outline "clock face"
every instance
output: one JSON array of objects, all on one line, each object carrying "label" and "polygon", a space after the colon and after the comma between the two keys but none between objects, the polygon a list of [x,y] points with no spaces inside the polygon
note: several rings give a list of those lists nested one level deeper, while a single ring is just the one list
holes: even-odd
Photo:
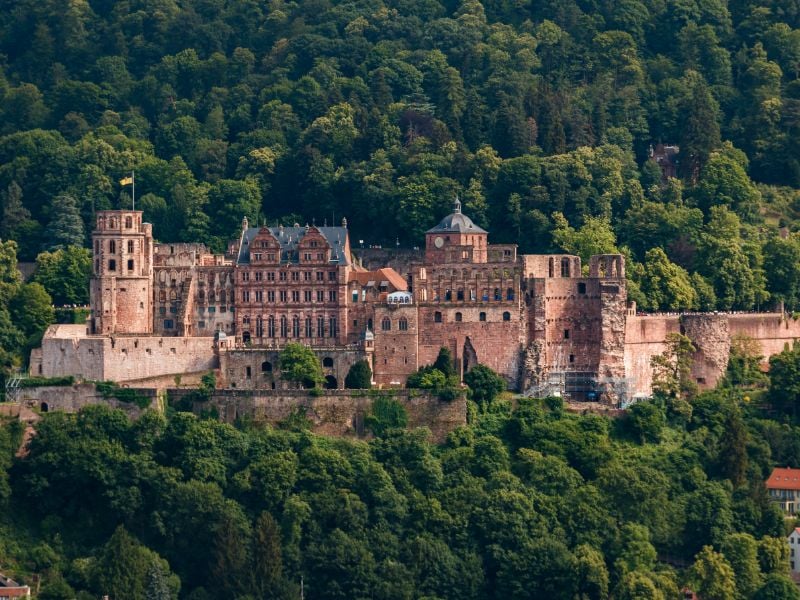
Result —
[{"label": "clock face", "polygon": [[442,237],[439,236],[434,239],[434,244],[436,248],[440,248],[444,245],[444,241]]}]

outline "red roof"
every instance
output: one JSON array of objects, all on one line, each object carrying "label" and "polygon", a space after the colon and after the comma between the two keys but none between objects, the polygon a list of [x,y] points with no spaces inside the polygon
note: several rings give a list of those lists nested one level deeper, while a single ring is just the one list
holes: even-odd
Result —
[{"label": "red roof", "polygon": [[800,469],[794,469],[788,468],[775,468],[765,484],[768,489],[787,490],[800,490]]}]

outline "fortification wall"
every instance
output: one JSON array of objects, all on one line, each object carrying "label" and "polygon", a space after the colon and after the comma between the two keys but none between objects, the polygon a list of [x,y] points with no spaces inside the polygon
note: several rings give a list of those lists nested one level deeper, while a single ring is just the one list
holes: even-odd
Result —
[{"label": "fortification wall", "polygon": [[186,337],[124,336],[102,337],[85,335],[85,326],[68,326],[60,325],[49,328],[42,342],[41,374],[46,377],[71,375],[85,379],[125,382],[169,375],[206,371],[219,367],[213,344],[213,338]]},{"label": "fortification wall", "polygon": [[787,348],[791,348],[796,340],[800,339],[800,319],[794,319],[790,317],[785,318],[779,313],[757,314],[728,314],[730,336],[740,334],[748,336],[759,341],[765,361],[770,356],[781,352]]},{"label": "fortification wall", "polygon": [[628,316],[626,322],[624,356],[625,376],[628,383],[628,396],[649,395],[651,390],[652,374],[650,365],[651,357],[663,353],[666,348],[665,340],[668,334],[680,332],[680,317],[675,315],[639,316]]},{"label": "fortification wall", "polygon": [[[86,406],[102,404],[122,410],[132,418],[137,418],[142,412],[136,404],[123,402],[113,398],[105,398],[97,390],[94,384],[85,383],[68,386],[47,386],[28,388],[24,388],[21,393],[21,404],[30,408],[34,408],[43,412],[58,411],[73,413]],[[152,404],[156,397],[156,390],[150,389],[139,390],[139,394],[150,398]]]},{"label": "fortification wall", "polygon": [[[285,419],[298,410],[304,410],[307,417],[311,419],[314,433],[336,436],[365,436],[364,418],[369,413],[376,394],[351,390],[326,390],[321,396],[313,396],[302,390],[267,390],[261,391],[217,390],[208,402],[195,403],[195,411],[216,409],[222,421],[231,422],[245,416],[261,419],[273,424]],[[463,397],[450,402],[441,401],[435,396],[415,390],[393,391],[392,396],[405,407],[409,417],[408,428],[429,427],[434,441],[441,442],[455,428],[466,424],[466,402]],[[184,390],[169,390],[170,401],[178,400],[188,392]]]}]

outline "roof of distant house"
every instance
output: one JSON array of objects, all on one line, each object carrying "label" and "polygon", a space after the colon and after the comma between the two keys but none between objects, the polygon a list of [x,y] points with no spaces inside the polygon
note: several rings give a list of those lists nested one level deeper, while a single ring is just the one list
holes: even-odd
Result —
[{"label": "roof of distant house", "polygon": [[800,490],[800,469],[793,469],[788,467],[786,468],[774,468],[766,483],[766,487],[769,489]]},{"label": "roof of distant house", "polygon": [[407,291],[407,283],[403,277],[393,269],[388,267],[370,271],[351,271],[349,274],[349,281],[356,281],[362,286],[370,286],[370,282],[373,286],[378,287],[384,282],[388,283],[398,291]]}]

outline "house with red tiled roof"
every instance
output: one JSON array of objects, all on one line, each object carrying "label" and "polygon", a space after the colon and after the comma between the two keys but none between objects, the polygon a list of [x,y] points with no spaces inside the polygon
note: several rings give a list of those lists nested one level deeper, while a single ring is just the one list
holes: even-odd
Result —
[{"label": "house with red tiled roof", "polygon": [[783,512],[788,515],[795,515],[799,507],[800,499],[800,469],[793,469],[789,467],[784,468],[776,467],[772,472],[766,483],[766,486],[771,500],[779,504]]},{"label": "house with red tiled roof", "polygon": [[0,600],[9,600],[19,598],[30,598],[30,587],[19,584],[13,580],[1,574],[0,575]]}]

